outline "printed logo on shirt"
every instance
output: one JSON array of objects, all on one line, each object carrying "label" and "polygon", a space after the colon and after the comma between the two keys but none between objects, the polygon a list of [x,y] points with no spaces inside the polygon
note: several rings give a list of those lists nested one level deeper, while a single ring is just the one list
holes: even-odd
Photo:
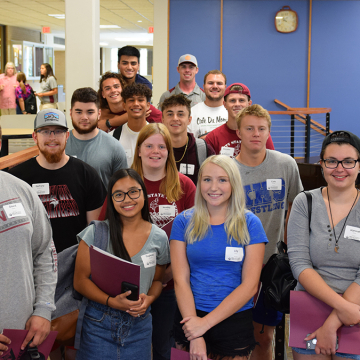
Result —
[{"label": "printed logo on shirt", "polygon": [[227,122],[227,119],[223,118],[220,116],[216,116],[216,118],[208,117],[207,119],[204,117],[197,117],[196,123],[199,125],[202,124],[216,124],[221,125],[226,122]]},{"label": "printed logo on shirt", "polygon": [[28,224],[30,224],[29,218],[27,216],[25,212],[13,217],[14,216],[9,216],[5,210],[4,207],[16,204],[21,204],[22,209],[23,207],[20,198],[13,198],[15,199],[10,199],[2,202],[0,206],[0,233],[8,231],[14,228]]},{"label": "printed logo on shirt", "polygon": [[38,195],[43,204],[47,212],[50,219],[55,218],[64,218],[79,215],[79,210],[78,206],[76,202],[72,196],[69,189],[67,185],[54,185],[50,187],[49,194],[45,195]]},{"label": "printed logo on shirt", "polygon": [[285,186],[285,182],[281,177],[281,190],[267,190],[267,181],[252,184],[244,186],[245,197],[246,201],[246,207],[255,214],[270,212],[276,210],[284,209],[285,203],[284,201],[286,188]]}]

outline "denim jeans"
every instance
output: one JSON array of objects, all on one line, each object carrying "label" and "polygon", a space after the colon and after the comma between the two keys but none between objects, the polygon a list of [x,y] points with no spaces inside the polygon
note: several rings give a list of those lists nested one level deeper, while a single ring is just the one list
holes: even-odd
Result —
[{"label": "denim jeans", "polygon": [[152,304],[151,308],[153,331],[152,339],[153,349],[153,360],[170,360],[171,347],[175,347],[175,342],[172,336],[172,332],[176,307],[175,289],[167,290],[164,289],[158,299]]},{"label": "denim jeans", "polygon": [[152,325],[151,321],[152,317],[149,308],[140,318],[135,318],[123,311],[117,310],[95,302],[89,301],[85,314],[82,327],[80,347],[76,356],[76,360],[94,360],[105,359],[109,360],[138,359],[151,360],[151,343]]}]

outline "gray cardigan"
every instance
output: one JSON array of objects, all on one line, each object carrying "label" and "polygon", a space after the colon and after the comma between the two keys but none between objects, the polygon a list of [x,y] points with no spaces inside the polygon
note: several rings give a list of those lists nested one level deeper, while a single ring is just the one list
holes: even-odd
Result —
[{"label": "gray cardigan", "polygon": [[[311,230],[309,235],[308,210],[307,200],[304,193],[300,193],[295,199],[293,203],[288,224],[288,251],[291,267],[295,278],[298,279],[301,272],[308,268],[314,268],[318,273],[331,288],[338,293],[343,293],[353,281],[360,285],[360,241],[344,237],[347,226],[355,227],[360,229],[360,200],[355,205],[348,218],[344,229],[338,242],[339,250],[337,254],[334,250],[335,242],[331,222],[327,214],[326,206],[321,193],[321,189],[316,189],[311,191],[313,197],[312,208],[311,222],[310,226]],[[345,222],[345,217],[335,227],[336,237],[338,237]],[[298,283],[296,290],[304,290],[304,288]]]}]

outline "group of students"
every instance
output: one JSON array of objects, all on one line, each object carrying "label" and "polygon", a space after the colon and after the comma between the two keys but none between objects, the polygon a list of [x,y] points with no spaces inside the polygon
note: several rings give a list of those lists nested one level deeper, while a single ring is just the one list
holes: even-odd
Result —
[{"label": "group of students", "polygon": [[[30,96],[33,91],[30,85],[26,81],[26,75],[22,72],[17,72],[14,63],[8,62],[5,67],[4,73],[0,75],[0,107],[2,115],[27,114],[25,107],[25,100]],[[41,103],[40,110],[48,108],[57,108],[57,94],[58,92],[56,78],[53,72],[51,65],[47,63],[43,63],[40,68],[40,91],[33,94],[39,97]]]}]

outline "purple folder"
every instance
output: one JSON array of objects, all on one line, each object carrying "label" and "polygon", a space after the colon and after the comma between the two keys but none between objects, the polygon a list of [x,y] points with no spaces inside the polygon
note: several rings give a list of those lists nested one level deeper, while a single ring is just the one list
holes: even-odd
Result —
[{"label": "purple folder", "polygon": [[[177,348],[171,348],[171,356],[170,360],[190,360],[190,354],[188,352],[176,349]],[[208,360],[210,360],[209,358]]]},{"label": "purple folder", "polygon": [[[323,324],[332,311],[332,308],[323,302],[304,291],[291,291],[290,298],[290,327],[289,346],[293,347],[306,348],[306,342],[304,339],[308,334],[313,332],[323,325]],[[341,327],[338,331],[338,352],[360,355],[360,328],[358,324],[352,327]]]},{"label": "purple folder", "polygon": [[[4,329],[3,334],[11,340],[11,344],[8,346],[8,350],[1,355],[0,359],[10,359],[14,357],[17,358],[21,350],[20,348],[29,330],[27,330]],[[38,351],[44,355],[45,359],[47,359],[50,353],[57,335],[58,331],[51,331],[43,343],[38,347]]]},{"label": "purple folder", "polygon": [[123,281],[139,286],[140,282],[140,266],[119,258],[91,245],[90,251],[91,279],[100,289],[110,296],[115,297],[121,293],[121,286]]}]

